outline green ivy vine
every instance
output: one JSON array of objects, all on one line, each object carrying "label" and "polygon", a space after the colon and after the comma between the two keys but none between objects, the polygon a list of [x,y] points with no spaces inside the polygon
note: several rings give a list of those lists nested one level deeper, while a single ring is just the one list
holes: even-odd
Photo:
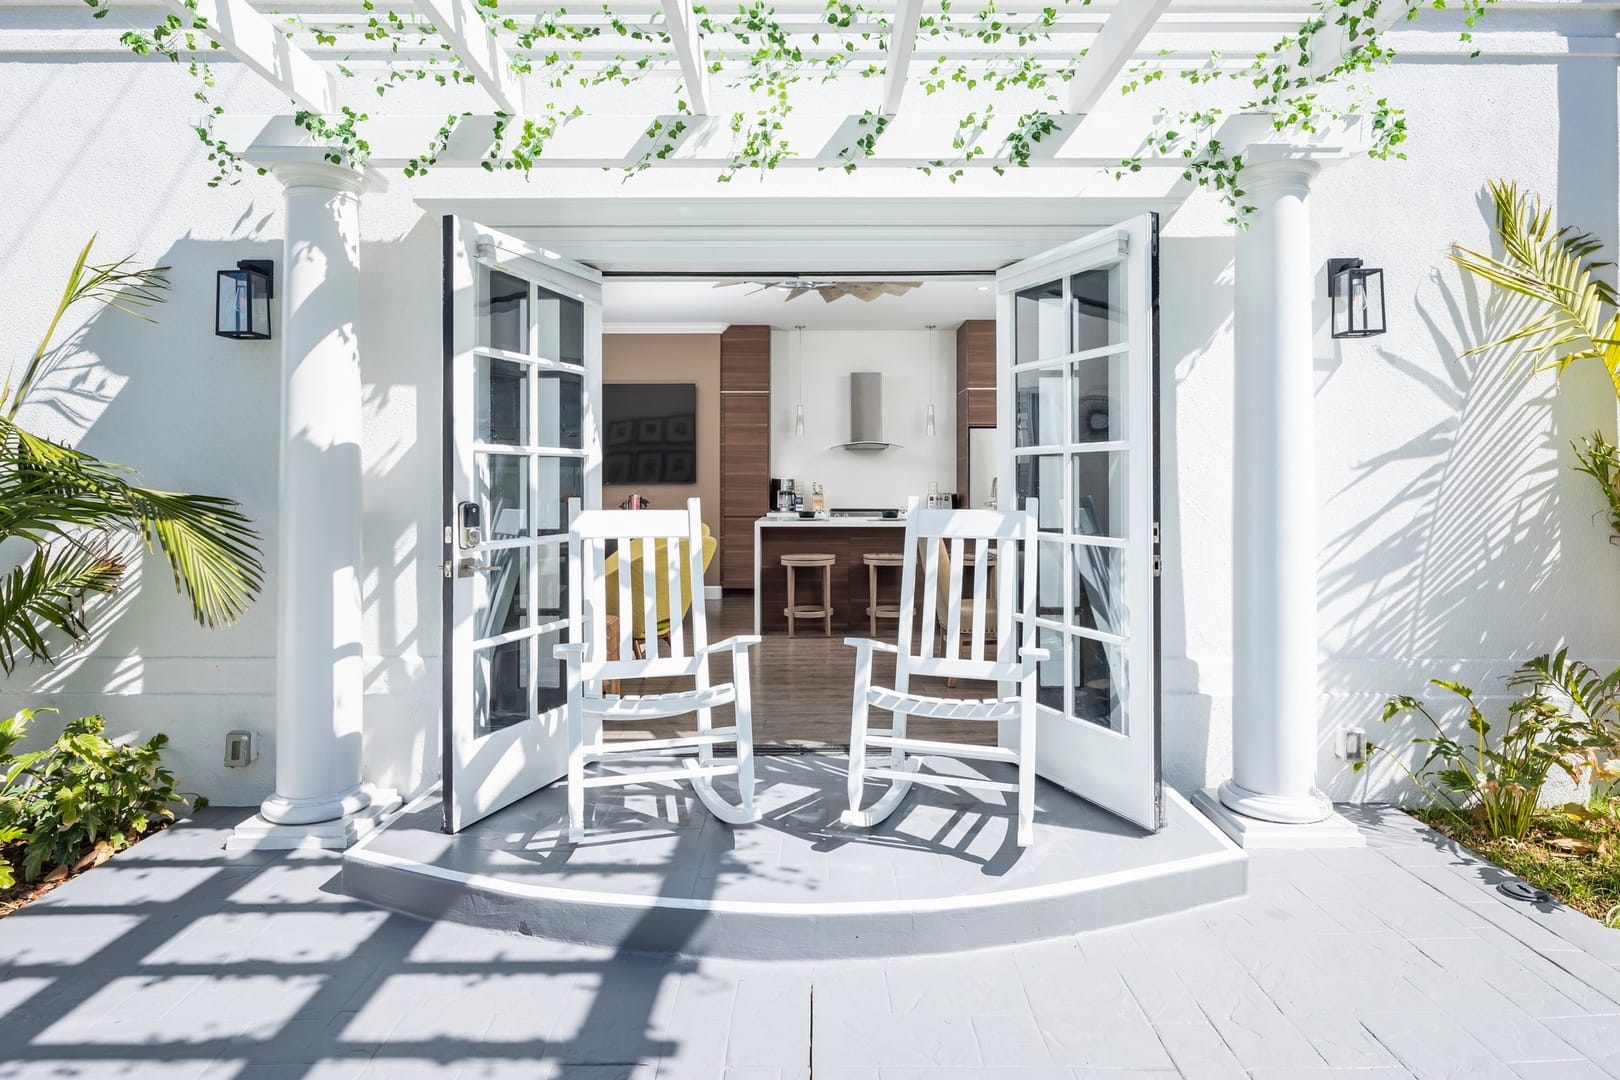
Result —
[{"label": "green ivy vine", "polygon": [[[921,170],[957,182],[973,162],[994,152],[996,173],[1031,165],[1041,143],[1063,127],[1063,92],[1085,58],[1084,49],[1069,57],[1041,56],[1034,47],[1051,41],[1061,9],[1047,5],[1034,14],[1006,15],[990,0],[968,10],[942,0],[938,11],[919,19],[912,69],[925,96],[949,90],[984,96],[957,118],[950,154],[921,164]],[[1407,128],[1403,110],[1367,90],[1367,78],[1388,65],[1394,54],[1382,41],[1377,19],[1385,4],[1400,4],[1408,21],[1426,7],[1462,10],[1465,41],[1492,0],[1318,0],[1318,12],[1245,65],[1230,65],[1216,52],[1202,65],[1178,68],[1174,75],[1194,85],[1237,83],[1248,99],[1233,112],[1268,112],[1277,132],[1307,135],[1354,114],[1369,120],[1374,158],[1402,157]],[[892,16],[857,0],[827,0],[816,25],[787,25],[766,0],[747,0],[734,12],[721,14],[696,4],[692,14],[703,37],[739,42],[746,64],[730,67],[718,56],[709,57],[708,75],[754,104],[718,119],[731,135],[730,157],[717,176],[723,183],[746,171],[768,172],[796,154],[786,134],[797,91],[841,77],[882,78],[885,66],[870,55],[887,49]],[[538,102],[521,118],[496,113],[483,169],[531,172],[558,131],[584,115],[577,92],[605,86],[629,86],[647,74],[674,69],[673,41],[664,25],[637,25],[606,6],[577,15],[564,8],[521,18],[501,9],[500,0],[474,0],[476,10]],[[325,28],[292,15],[276,16],[288,38],[332,49],[350,34],[392,56],[382,74],[361,71],[344,58],[334,66],[345,79],[368,80],[379,98],[401,85],[430,81],[443,86],[473,83],[474,77],[429,21],[413,11],[403,14],[364,0],[362,20]],[[1239,225],[1250,211],[1242,185],[1243,157],[1217,139],[1221,108],[1185,109],[1161,119],[1137,153],[1118,162],[1115,177],[1141,171],[1149,157],[1180,159],[1184,180],[1217,193]],[[207,28],[193,0],[183,0],[192,17],[170,14],[149,31],[131,30],[121,40],[137,55],[158,54],[189,65],[204,118],[195,129],[216,172],[210,185],[237,181],[244,165],[216,133],[216,82],[205,57],[218,45],[200,34]],[[299,110],[293,117],[333,162],[363,169],[370,157],[366,112],[345,105],[335,117]],[[683,88],[670,111],[651,122],[624,172],[629,177],[671,158],[698,125]],[[854,119],[853,135],[836,156],[842,170],[851,173],[874,154],[891,118],[869,109]],[[432,170],[466,113],[451,113],[403,171],[412,178]],[[1039,105],[1018,115],[996,147],[987,134],[997,126],[996,97],[1016,91]],[[1170,76],[1162,64],[1146,60],[1128,68],[1119,92],[1134,94]],[[1318,50],[1348,43],[1331,66],[1314,67]],[[84,0],[96,19],[105,17],[116,0]]]}]

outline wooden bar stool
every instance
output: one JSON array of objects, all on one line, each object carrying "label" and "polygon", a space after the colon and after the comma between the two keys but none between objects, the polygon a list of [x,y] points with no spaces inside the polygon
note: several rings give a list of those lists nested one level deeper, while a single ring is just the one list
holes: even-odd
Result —
[{"label": "wooden bar stool", "polygon": [[903,553],[880,553],[866,553],[862,559],[868,569],[869,579],[869,594],[866,612],[869,616],[870,634],[874,639],[877,635],[877,623],[879,618],[899,620],[900,610],[898,603],[885,605],[879,603],[879,570],[885,567],[903,568],[904,558]]},{"label": "wooden bar stool", "polygon": [[[833,569],[837,561],[835,555],[824,553],[801,553],[781,555],[780,562],[786,568],[787,582],[787,604],[784,613],[788,621],[788,637],[793,638],[795,631],[795,619],[800,618],[819,618],[823,620],[826,637],[832,637],[832,619],[831,590]],[[800,568],[813,569],[818,568],[822,570],[822,597],[820,605],[799,605],[796,600],[795,571]]]}]

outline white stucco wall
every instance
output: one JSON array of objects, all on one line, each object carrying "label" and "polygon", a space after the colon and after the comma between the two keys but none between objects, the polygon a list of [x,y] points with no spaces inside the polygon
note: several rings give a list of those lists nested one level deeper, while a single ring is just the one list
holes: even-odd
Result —
[{"label": "white stucco wall", "polygon": [[[1409,110],[1408,161],[1347,163],[1324,172],[1313,194],[1314,260],[1356,255],[1385,268],[1391,333],[1363,342],[1317,340],[1322,786],[1337,798],[1386,798],[1396,778],[1380,767],[1354,778],[1332,751],[1343,726],[1376,729],[1381,699],[1443,674],[1493,689],[1518,659],[1560,645],[1604,663],[1620,658],[1619,549],[1607,544],[1590,482],[1568,471],[1573,436],[1614,422],[1614,396],[1593,372],[1572,372],[1556,395],[1550,378],[1505,376],[1503,358],[1458,359],[1501,318],[1444,260],[1448,242],[1489,243],[1478,195],[1485,178],[1513,176],[1559,203],[1563,219],[1617,241],[1616,72],[1614,57],[1492,55],[1520,33],[1603,34],[1607,15],[1489,14],[1478,59],[1419,57],[1384,74],[1379,89]],[[211,336],[213,272],[246,257],[280,257],[280,190],[268,178],[210,191],[202,150],[189,130],[190,82],[175,65],[118,58],[18,62],[0,39],[0,240],[0,363],[23,360],[42,331],[74,252],[93,230],[102,256],[137,255],[173,266],[173,299],[149,325],[110,312],[64,328],[81,346],[23,418],[36,429],[137,467],[152,486],[215,492],[240,499],[267,537],[275,536],[277,343],[234,343]],[[366,771],[368,779],[414,792],[437,771],[439,415],[438,221],[414,196],[457,197],[457,178],[443,174],[367,197],[362,211],[364,303],[357,323],[365,382]],[[1226,776],[1230,757],[1230,452],[1232,428],[1232,240],[1223,207],[1198,194],[1166,226],[1162,257],[1165,775],[1182,790]],[[273,604],[262,600],[236,629],[208,632],[193,626],[162,565],[149,559],[144,577],[101,614],[94,644],[54,670],[26,669],[0,686],[0,709],[50,703],[68,714],[104,710],[114,731],[168,731],[182,783],[226,804],[256,802],[273,786]],[[815,181],[851,191],[939,193],[941,181],[879,172]],[[221,65],[227,109],[271,113],[281,104],[249,74]],[[266,736],[265,757],[247,770],[222,768],[223,732],[249,726]],[[639,177],[636,194],[690,190],[695,177]],[[940,396],[939,425],[948,431],[950,402]],[[541,173],[529,193],[550,191]]]}]

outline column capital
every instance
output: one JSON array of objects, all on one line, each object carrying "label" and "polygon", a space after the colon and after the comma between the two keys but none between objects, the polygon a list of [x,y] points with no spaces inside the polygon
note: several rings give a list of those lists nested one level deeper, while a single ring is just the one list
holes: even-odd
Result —
[{"label": "column capital", "polygon": [[380,173],[371,168],[357,169],[347,165],[335,163],[326,158],[324,149],[317,147],[278,148],[248,155],[244,160],[267,171],[287,188],[299,187],[321,189],[337,193],[358,194],[387,191],[387,183]]},{"label": "column capital", "polygon": [[1321,162],[1311,157],[1263,156],[1253,161],[1246,152],[1240,184],[1251,195],[1276,193],[1281,194],[1296,194],[1301,197],[1308,196],[1311,184],[1322,169]]}]

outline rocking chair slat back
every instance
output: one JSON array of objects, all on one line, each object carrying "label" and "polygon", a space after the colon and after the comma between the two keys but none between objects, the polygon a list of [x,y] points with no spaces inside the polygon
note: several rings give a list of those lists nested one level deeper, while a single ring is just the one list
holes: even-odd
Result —
[{"label": "rocking chair slat back", "polygon": [[[909,674],[996,681],[1018,678],[1020,647],[1034,647],[1037,628],[1032,620],[1018,627],[1019,612],[1035,610],[1036,580],[1036,500],[1030,500],[1027,513],[920,509],[914,499],[908,510],[904,551],[908,554],[902,573],[896,689],[905,692]],[[920,562],[923,576],[920,623],[916,623],[916,567]],[[964,578],[964,564],[971,553],[972,579]],[[969,582],[971,599],[964,598],[964,581]],[[1021,585],[1022,603],[1014,602]]]},{"label": "rocking chair slat back", "polygon": [[[703,578],[702,531],[698,501],[693,499],[684,510],[596,511],[580,519],[578,499],[570,502],[570,527],[582,548],[570,562],[570,617],[586,647],[581,673],[590,684],[605,680],[691,676],[697,672],[700,654],[707,645],[704,605],[699,601]],[[607,545],[616,544],[619,565],[615,598],[618,617],[613,653],[617,659],[608,659]],[[660,650],[658,604],[664,596],[669,614],[668,647]],[[646,641],[636,641],[632,629],[638,600]],[[683,624],[688,588],[698,592],[690,605],[691,633]]]}]

